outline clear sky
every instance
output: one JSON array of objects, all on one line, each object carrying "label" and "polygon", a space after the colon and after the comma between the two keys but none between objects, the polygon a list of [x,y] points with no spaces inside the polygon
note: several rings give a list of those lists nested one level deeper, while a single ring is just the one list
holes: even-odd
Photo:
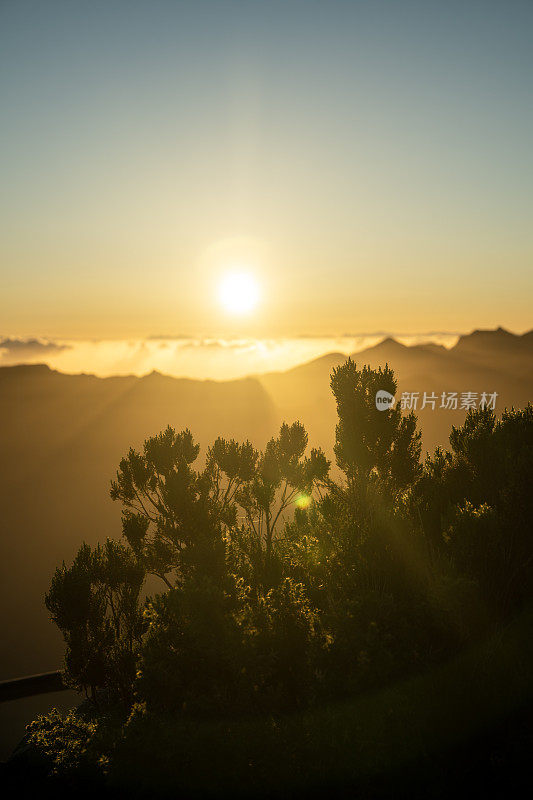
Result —
[{"label": "clear sky", "polygon": [[[1,216],[0,334],[99,337],[162,335],[279,335],[390,331],[466,330],[502,324],[518,332],[533,327],[533,193],[533,1],[320,1],[216,2],[0,0]],[[216,282],[235,267],[255,276],[261,295],[254,313],[235,318],[217,302]]]}]

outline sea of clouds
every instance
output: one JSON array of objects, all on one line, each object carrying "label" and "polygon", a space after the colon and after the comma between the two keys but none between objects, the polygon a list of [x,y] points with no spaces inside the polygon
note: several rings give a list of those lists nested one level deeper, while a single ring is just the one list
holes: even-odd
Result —
[{"label": "sea of clouds", "polygon": [[[120,340],[91,340],[0,337],[0,367],[26,363],[44,363],[57,370],[67,373],[89,373],[102,377],[127,374],[144,375],[156,370],[162,373],[178,377],[221,380],[274,371],[283,371],[330,352],[349,354],[358,352],[376,344],[390,333],[315,337],[306,336],[268,339],[179,338],[167,337]],[[428,333],[413,335],[392,335],[399,341],[409,345],[428,341],[452,347],[458,335],[447,333]]]}]

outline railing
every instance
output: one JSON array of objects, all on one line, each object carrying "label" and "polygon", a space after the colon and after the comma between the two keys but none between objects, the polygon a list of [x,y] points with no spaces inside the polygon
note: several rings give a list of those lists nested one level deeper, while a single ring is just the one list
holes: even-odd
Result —
[{"label": "railing", "polygon": [[64,685],[61,678],[60,670],[51,672],[22,677],[15,679],[0,681],[0,703],[4,702],[37,695],[54,692],[65,691],[69,688]]}]

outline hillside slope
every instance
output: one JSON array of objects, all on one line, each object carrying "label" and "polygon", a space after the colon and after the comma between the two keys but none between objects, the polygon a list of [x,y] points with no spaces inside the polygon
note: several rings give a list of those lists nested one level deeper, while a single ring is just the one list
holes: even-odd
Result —
[{"label": "hillside slope", "polygon": [[109,499],[109,484],[121,458],[131,446],[139,447],[144,439],[170,424],[179,429],[189,427],[204,451],[217,435],[248,437],[260,446],[274,430],[274,410],[266,391],[253,379],[225,382],[180,380],[153,373],[145,377],[98,378],[87,375],[63,375],[41,365],[0,368],[0,504],[2,509],[0,547],[0,621],[3,642],[0,678],[56,668],[63,650],[54,626],[50,625],[42,600],[54,569],[63,559],[70,560],[83,540],[92,543],[120,535],[120,509]]},{"label": "hillside slope", "polygon": [[[275,432],[281,421],[299,419],[307,426],[312,444],[322,445],[331,456],[337,415],[329,384],[331,370],[346,359],[341,353],[332,353],[283,373],[273,373],[236,381],[220,382],[177,379],[156,373],[140,378],[132,376],[100,379],[90,375],[64,375],[41,365],[0,367],[0,528],[0,621],[3,641],[0,679],[57,668],[61,661],[63,644],[44,607],[43,598],[56,565],[71,560],[83,540],[92,543],[120,535],[120,509],[109,500],[109,482],[126,450],[170,424],[179,429],[189,426],[204,451],[218,435],[249,438],[259,447]],[[451,424],[461,424],[466,412],[438,409],[441,392],[498,392],[496,411],[501,412],[505,406],[523,406],[533,398],[533,332],[519,337],[501,330],[476,332],[462,337],[450,351],[435,345],[404,346],[390,338],[353,356],[358,365],[393,366],[399,379],[398,398],[401,392],[434,392],[439,399],[436,409],[417,409],[425,448],[447,444]]]},{"label": "hillside slope", "polygon": [[[403,392],[419,392],[419,399],[416,411],[423,434],[424,449],[432,450],[437,444],[447,445],[451,425],[461,424],[466,412],[459,408],[455,411],[439,408],[442,392],[471,392],[479,394],[497,392],[496,411],[501,412],[505,407],[522,406],[533,399],[533,332],[519,336],[500,329],[494,331],[476,331],[460,338],[455,346],[449,349],[433,344],[407,346],[390,338],[352,356],[358,365],[368,364],[374,368],[387,364],[394,369],[398,380],[397,400]],[[345,360],[343,354],[330,354],[283,373],[271,373],[257,377],[270,395],[278,410],[279,418],[299,418],[307,426],[311,440],[330,448],[333,443],[336,417],[334,402],[329,389],[330,370]],[[421,408],[424,392],[438,396],[434,411],[431,407]]]}]

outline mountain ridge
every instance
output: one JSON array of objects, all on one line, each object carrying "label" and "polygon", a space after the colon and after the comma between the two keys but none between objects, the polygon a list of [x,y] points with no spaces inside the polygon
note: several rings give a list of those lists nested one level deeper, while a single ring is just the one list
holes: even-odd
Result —
[{"label": "mountain ridge", "polygon": [[[120,512],[109,499],[109,482],[128,447],[141,447],[144,439],[171,424],[178,429],[189,428],[201,446],[200,460],[217,436],[249,440],[261,448],[283,421],[300,420],[307,428],[311,445],[321,445],[332,459],[337,409],[330,388],[330,370],[348,357],[333,351],[289,370],[223,381],[178,378],[156,371],[140,377],[134,375],[101,377],[84,373],[73,375],[54,370],[44,363],[0,366],[0,499],[5,536],[0,539],[0,621],[4,638],[2,678],[54,669],[60,661],[62,646],[42,603],[56,564],[71,559],[84,539],[92,545],[109,537],[120,538]],[[434,392],[439,399],[442,392],[498,392],[497,414],[508,404],[520,407],[533,398],[533,331],[515,337],[497,331],[471,336],[476,347],[446,348],[422,343],[408,346],[386,337],[378,344],[353,355],[359,365],[383,366],[388,362],[398,376],[398,399],[402,392]],[[436,444],[446,445],[452,424],[462,424],[466,410],[445,411],[437,409],[416,410],[423,435],[423,448],[431,450]],[[19,608],[16,623],[11,612],[15,597]],[[502,348],[496,343],[503,338],[511,344]]]}]

